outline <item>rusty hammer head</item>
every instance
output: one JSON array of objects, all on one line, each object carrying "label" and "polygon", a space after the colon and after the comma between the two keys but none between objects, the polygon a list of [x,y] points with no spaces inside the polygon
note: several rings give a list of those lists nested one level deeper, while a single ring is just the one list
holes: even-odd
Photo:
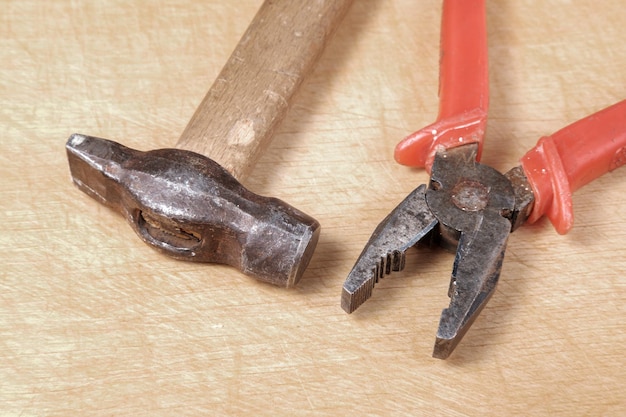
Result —
[{"label": "rusty hammer head", "polygon": [[205,156],[189,151],[177,149],[163,149],[144,152],[134,150],[109,140],[75,134],[67,140],[66,147],[72,179],[78,188],[102,203],[122,213],[140,238],[160,251],[177,259],[228,264],[262,281],[289,288],[298,282],[312,255],[319,236],[320,226],[316,220],[278,199],[256,195],[245,188],[221,166]]}]

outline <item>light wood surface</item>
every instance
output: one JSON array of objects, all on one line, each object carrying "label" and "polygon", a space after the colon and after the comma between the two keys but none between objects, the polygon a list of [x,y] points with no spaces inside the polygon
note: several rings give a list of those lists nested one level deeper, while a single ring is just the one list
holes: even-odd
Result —
[{"label": "light wood surface", "polygon": [[[623,415],[626,410],[626,275],[626,169],[616,170],[578,191],[574,196],[575,226],[567,236],[559,236],[545,220],[512,234],[497,292],[449,361],[430,358],[440,311],[449,303],[446,295],[453,255],[439,251],[414,251],[405,271],[381,281],[371,299],[351,316],[338,306],[343,281],[377,223],[410,191],[427,180],[427,173],[398,166],[392,159],[394,145],[407,134],[435,120],[440,1],[368,0],[356,1],[298,97],[274,141],[245,184],[257,193],[279,197],[319,219],[323,229],[317,251],[298,288],[286,290],[259,283],[227,267],[179,262],[160,255],[139,241],[123,219],[71,186],[63,143],[73,131],[109,138],[142,150],[173,145],[260,5],[261,1],[188,1],[89,2],[21,0],[0,3],[0,125],[0,416],[122,415],[145,416],[200,415]],[[490,114],[482,162],[507,171],[541,136],[626,97],[626,16],[623,1],[495,0],[487,3],[491,91]]]}]

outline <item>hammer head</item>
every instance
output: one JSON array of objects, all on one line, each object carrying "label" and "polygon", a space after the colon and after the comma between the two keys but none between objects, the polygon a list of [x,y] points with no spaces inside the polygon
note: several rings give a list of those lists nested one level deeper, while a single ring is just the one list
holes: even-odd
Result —
[{"label": "hammer head", "polygon": [[180,260],[228,264],[260,280],[284,287],[291,287],[299,281],[311,258],[319,237],[320,225],[315,219],[278,199],[259,196],[249,191],[217,163],[208,158],[190,151],[175,149],[163,149],[146,152],[137,151],[105,139],[75,134],[67,141],[66,148],[72,178],[78,188],[100,202],[111,207],[123,215],[141,239],[163,253]]}]

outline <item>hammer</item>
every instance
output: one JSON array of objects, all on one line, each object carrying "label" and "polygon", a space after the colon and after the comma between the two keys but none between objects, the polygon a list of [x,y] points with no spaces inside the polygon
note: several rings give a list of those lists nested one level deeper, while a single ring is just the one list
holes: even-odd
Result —
[{"label": "hammer", "polygon": [[78,134],[69,137],[66,147],[72,179],[78,188],[95,199],[121,213],[142,240],[163,253],[182,260],[228,264],[262,281],[285,287],[297,284],[309,262],[319,238],[320,226],[315,219],[278,199],[254,194],[240,184],[250,172],[263,151],[269,146],[273,134],[285,116],[296,93],[351,4],[352,0],[266,0],[263,4],[198,108],[174,148],[141,152],[109,140]]}]

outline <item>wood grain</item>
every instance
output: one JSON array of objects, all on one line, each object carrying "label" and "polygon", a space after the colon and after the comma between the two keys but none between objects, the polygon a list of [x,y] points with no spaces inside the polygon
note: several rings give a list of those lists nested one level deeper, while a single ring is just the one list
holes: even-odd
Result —
[{"label": "wood grain", "polygon": [[261,7],[177,142],[177,147],[198,152],[218,162],[240,181],[245,180],[261,155],[270,144],[275,132],[286,115],[301,84],[309,74],[352,3],[352,0],[329,1],[281,1],[265,0]]},{"label": "wood grain", "polygon": [[[575,225],[567,236],[559,236],[546,220],[515,232],[510,239],[498,291],[449,361],[430,358],[440,312],[446,305],[452,255],[438,251],[414,251],[405,271],[383,280],[367,303],[350,316],[338,306],[342,282],[375,226],[407,193],[428,179],[426,173],[394,164],[392,154],[397,140],[436,119],[440,1],[366,0],[355,2],[246,185],[257,192],[282,198],[320,220],[323,229],[317,251],[299,287],[287,291],[256,282],[227,267],[184,263],[165,258],[140,242],[120,217],[76,190],[70,181],[63,143],[73,131],[105,137],[142,150],[173,145],[262,2],[185,0],[72,2],[4,1],[0,10],[0,330],[0,416],[126,415],[147,416],[194,415],[623,415],[625,410],[626,346],[626,250],[624,239],[626,169],[617,170],[580,189],[574,196]],[[487,2],[491,95],[487,134],[482,161],[500,170],[508,170],[539,137],[626,97],[626,19],[622,1],[505,0]]]}]

